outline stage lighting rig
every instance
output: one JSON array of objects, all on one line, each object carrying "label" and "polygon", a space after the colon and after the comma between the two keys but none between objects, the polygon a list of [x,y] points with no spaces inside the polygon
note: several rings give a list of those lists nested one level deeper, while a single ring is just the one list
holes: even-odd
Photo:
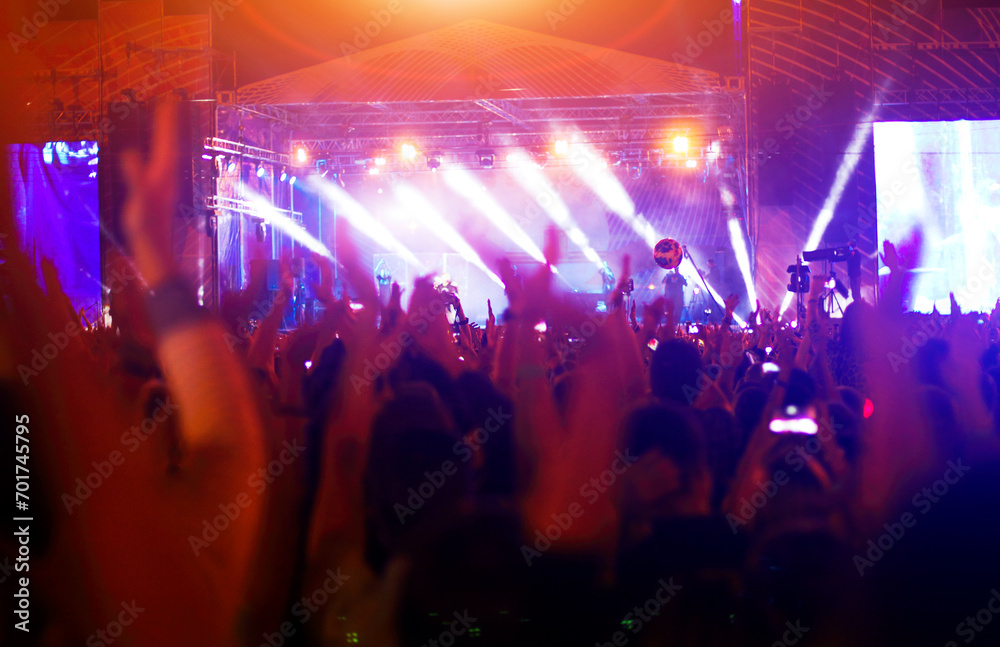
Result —
[{"label": "stage lighting rig", "polygon": [[477,153],[480,167],[484,169],[491,169],[494,167],[495,159],[495,153],[491,150],[479,150]]},{"label": "stage lighting rig", "polygon": [[436,172],[441,166],[442,158],[440,151],[435,151],[427,154],[427,166],[432,172]]}]

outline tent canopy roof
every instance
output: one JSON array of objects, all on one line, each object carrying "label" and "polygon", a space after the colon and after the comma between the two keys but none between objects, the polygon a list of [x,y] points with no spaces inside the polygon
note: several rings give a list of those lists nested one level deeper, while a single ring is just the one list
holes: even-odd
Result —
[{"label": "tent canopy roof", "polygon": [[414,37],[353,53],[331,61],[248,85],[239,90],[239,104],[280,106],[339,103],[373,103],[578,98],[638,95],[712,93],[720,90],[720,79],[717,73],[479,20],[470,20]]}]

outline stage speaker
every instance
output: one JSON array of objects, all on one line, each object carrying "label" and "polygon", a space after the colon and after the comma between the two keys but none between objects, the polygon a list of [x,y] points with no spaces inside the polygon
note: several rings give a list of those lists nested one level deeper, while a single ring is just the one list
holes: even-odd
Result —
[{"label": "stage speaker", "polygon": [[106,139],[101,145],[98,168],[101,220],[116,246],[122,249],[126,249],[121,222],[122,211],[127,194],[127,188],[123,179],[121,161],[124,151],[137,150],[144,156],[148,153],[149,127],[149,118],[148,109],[145,103],[128,100],[109,102],[101,127],[106,133]]}]

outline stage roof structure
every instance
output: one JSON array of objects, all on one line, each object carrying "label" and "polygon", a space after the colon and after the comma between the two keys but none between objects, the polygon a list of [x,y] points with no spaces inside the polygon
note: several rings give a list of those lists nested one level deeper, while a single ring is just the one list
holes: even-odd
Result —
[{"label": "stage roof structure", "polygon": [[730,124],[733,130],[742,130],[742,88],[713,72],[478,20],[470,20],[408,39],[356,52],[335,60],[245,86],[238,91],[234,103],[283,119],[292,127],[293,139],[313,151],[350,151],[390,146],[401,137],[419,138],[424,145],[459,146],[473,144],[527,146],[547,143],[553,133],[568,128],[593,143],[626,142],[637,144],[662,136],[668,120],[711,120],[709,127]]}]

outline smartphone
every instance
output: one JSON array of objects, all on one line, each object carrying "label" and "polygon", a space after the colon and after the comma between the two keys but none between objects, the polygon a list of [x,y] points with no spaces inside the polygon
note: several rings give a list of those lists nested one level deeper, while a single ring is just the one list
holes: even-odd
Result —
[{"label": "smartphone", "polygon": [[534,328],[537,332],[541,333],[545,333],[547,329],[547,324],[543,321],[536,325]]},{"label": "smartphone", "polygon": [[769,428],[772,433],[795,433],[813,435],[818,434],[818,425],[814,419],[806,417],[799,417],[797,418],[776,418],[771,421]]},{"label": "smartphone", "polygon": [[769,425],[769,430],[773,433],[796,433],[801,434],[814,435],[818,433],[818,425],[811,410],[801,411],[793,405],[784,408],[780,415],[772,419]]},{"label": "smartphone", "polygon": [[647,345],[648,348],[653,351],[656,351],[658,347],[658,340],[654,338],[649,341]]},{"label": "smartphone", "polygon": [[780,372],[780,367],[776,363],[772,362],[765,362],[762,366],[762,371],[765,373],[776,373]]}]

